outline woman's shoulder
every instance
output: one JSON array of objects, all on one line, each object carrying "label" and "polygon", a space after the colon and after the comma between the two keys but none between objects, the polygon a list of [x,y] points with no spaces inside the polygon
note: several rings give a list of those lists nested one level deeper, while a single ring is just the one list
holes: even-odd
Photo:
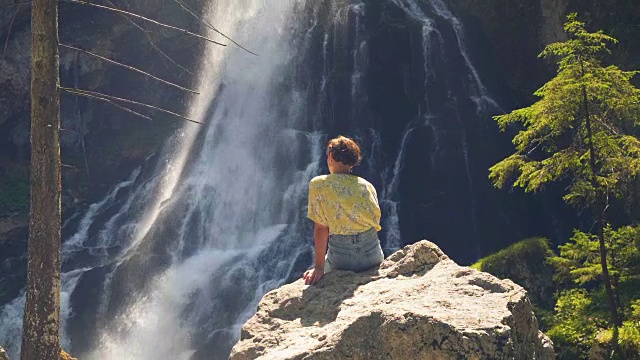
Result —
[{"label": "woman's shoulder", "polygon": [[374,185],[365,179],[360,177],[358,179],[358,183],[363,187],[367,189],[368,192],[373,193],[376,197],[377,195],[377,193]]},{"label": "woman's shoulder", "polygon": [[317,186],[321,185],[327,181],[327,179],[328,175],[319,175],[321,176],[317,176],[311,179],[310,184],[310,186]]},{"label": "woman's shoulder", "polygon": [[337,185],[348,184],[352,184],[352,186],[356,184],[364,185],[369,188],[373,188],[373,186],[370,182],[363,178],[355,175],[335,174],[328,174],[314,177],[310,182],[310,186],[319,186],[335,184]]},{"label": "woman's shoulder", "polygon": [[361,178],[353,175],[341,174],[328,174],[314,177],[310,182],[310,187],[315,188],[329,187],[332,188],[337,187],[354,186],[359,183]]},{"label": "woman's shoulder", "polygon": [[373,188],[374,186],[367,180],[361,177],[357,177],[358,183],[365,185],[365,186]]}]

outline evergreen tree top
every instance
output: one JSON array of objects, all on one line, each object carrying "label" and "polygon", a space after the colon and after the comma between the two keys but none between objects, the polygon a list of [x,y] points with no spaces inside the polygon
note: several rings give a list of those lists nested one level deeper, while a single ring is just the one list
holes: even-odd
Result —
[{"label": "evergreen tree top", "polygon": [[534,93],[541,99],[531,106],[495,117],[502,131],[517,123],[523,127],[513,139],[516,152],[490,168],[490,178],[496,187],[504,187],[511,184],[529,191],[537,191],[550,182],[565,179],[572,181],[564,200],[574,204],[592,203],[597,193],[601,192],[618,197],[622,196],[627,184],[640,172],[640,141],[634,136],[640,124],[640,89],[635,88],[630,81],[639,72],[635,71],[624,71],[613,65],[605,67],[601,65],[600,57],[609,51],[606,45],[616,43],[615,39],[599,31],[588,32],[575,14],[570,14],[564,28],[570,39],[548,45],[539,56],[546,58],[559,58],[557,75]]}]

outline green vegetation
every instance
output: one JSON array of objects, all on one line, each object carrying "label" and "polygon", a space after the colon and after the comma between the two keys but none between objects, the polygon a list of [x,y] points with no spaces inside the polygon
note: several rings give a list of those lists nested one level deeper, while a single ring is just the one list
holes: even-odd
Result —
[{"label": "green vegetation", "polygon": [[552,309],[554,288],[552,280],[553,276],[553,268],[547,260],[555,255],[550,248],[547,238],[529,238],[513,244],[506,248],[481,259],[470,267],[478,270],[488,272],[500,278],[508,278],[527,289],[533,302],[540,307],[539,312],[544,312],[544,309]]},{"label": "green vegetation", "polygon": [[470,267],[482,271],[490,272],[495,275],[501,271],[509,271],[513,266],[517,266],[522,263],[526,263],[528,266],[537,267],[549,257],[554,255],[550,248],[548,239],[544,238],[529,238],[513,244],[508,247],[481,259]]},{"label": "green vegetation", "polygon": [[636,312],[637,306],[640,302],[640,227],[625,226],[615,230],[609,227],[604,230],[607,244],[607,258],[616,307],[624,320],[617,336],[614,328],[609,328],[607,319],[609,311],[607,303],[599,257],[599,241],[595,235],[576,231],[570,242],[559,247],[560,255],[549,260],[557,268],[556,281],[564,287],[559,293],[551,328],[548,333],[558,347],[560,359],[575,359],[586,358],[589,349],[595,345],[606,348],[615,346],[614,341],[617,337],[621,358],[632,359],[638,357],[640,349],[640,318]]},{"label": "green vegetation", "polygon": [[593,301],[585,289],[572,289],[563,292],[558,298],[555,308],[555,315],[552,319],[553,326],[547,333],[554,343],[558,359],[579,359],[588,358],[587,354],[594,343],[598,328],[596,324],[599,320],[598,314],[593,315]]},{"label": "green vegetation", "polygon": [[[490,178],[496,187],[522,187],[528,192],[540,191],[550,182],[561,182],[567,185],[563,200],[581,210],[589,208],[594,219],[595,235],[576,230],[570,242],[559,247],[560,255],[553,257],[537,254],[538,258],[549,258],[543,263],[554,265],[556,283],[559,289],[553,317],[545,318],[551,327],[548,332],[555,344],[560,359],[587,359],[590,351],[600,350],[607,356],[620,359],[640,358],[640,335],[637,311],[640,295],[640,228],[628,226],[613,229],[608,225],[610,208],[618,205],[612,199],[629,200],[640,175],[640,140],[635,136],[640,126],[640,91],[630,81],[638,72],[621,70],[615,66],[602,66],[600,59],[609,52],[608,45],[616,43],[615,39],[601,32],[588,32],[575,14],[570,14],[565,25],[569,40],[548,45],[539,56],[559,61],[558,74],[534,94],[541,99],[530,106],[495,118],[503,131],[513,126],[522,126],[513,140],[516,152],[490,168]],[[482,260],[478,266],[482,269],[500,274],[496,267],[513,266],[505,257],[516,254],[523,259],[528,245],[524,243]]]},{"label": "green vegetation", "polygon": [[551,326],[554,314],[553,309],[555,303],[554,294],[558,288],[554,281],[555,269],[550,262],[551,258],[555,257],[555,253],[551,249],[548,239],[539,237],[526,239],[513,244],[508,247],[481,259],[471,266],[472,268],[490,273],[500,278],[508,278],[526,289],[532,302],[541,329],[546,332]]}]

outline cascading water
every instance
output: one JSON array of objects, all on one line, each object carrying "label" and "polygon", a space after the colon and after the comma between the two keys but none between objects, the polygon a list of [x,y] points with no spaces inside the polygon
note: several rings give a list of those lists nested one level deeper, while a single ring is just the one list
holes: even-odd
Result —
[{"label": "cascading water", "polygon": [[[487,161],[477,150],[488,145],[472,138],[498,132],[485,124],[489,111],[500,111],[467,53],[464,27],[441,0],[294,0],[254,1],[214,0],[206,18],[233,38],[260,55],[255,57],[237,48],[209,48],[204,55],[199,78],[201,95],[190,107],[189,117],[202,120],[206,125],[188,124],[157,154],[78,218],[75,234],[64,241],[62,286],[63,346],[83,359],[225,359],[239,335],[240,325],[252,314],[259,299],[267,291],[298,276],[312,261],[311,223],[305,218],[308,181],[324,171],[323,147],[329,137],[341,132],[357,137],[365,153],[365,162],[357,171],[377,187],[383,212],[383,248],[388,252],[425,237],[439,242],[447,253],[468,262],[478,255],[484,233],[494,224],[482,217],[492,205],[475,199],[483,190]],[[24,296],[1,307],[0,342],[16,357],[18,349]]]},{"label": "cascading water", "polygon": [[[228,34],[261,55],[254,57],[238,49],[212,49],[204,55],[199,88],[204,95],[191,106],[189,117],[203,120],[206,126],[187,125],[145,169],[135,171],[130,179],[118,185],[100,202],[91,206],[78,224],[78,231],[63,244],[64,261],[62,281],[64,333],[64,345],[82,358],[100,359],[227,358],[230,347],[239,335],[239,328],[264,292],[287,280],[295,261],[295,253],[308,253],[308,243],[299,241],[302,208],[304,185],[318,172],[319,154],[302,153],[299,148],[320,150],[319,136],[298,131],[286,131],[286,113],[293,115],[302,104],[290,104],[274,95],[291,54],[289,47],[289,19],[294,3],[285,1],[267,5],[260,1],[217,1],[207,16]],[[2,308],[3,341],[15,357],[19,343],[12,341],[19,333],[21,298]],[[300,157],[310,165],[300,172],[286,163]],[[277,255],[285,249],[292,258],[285,259]]]}]

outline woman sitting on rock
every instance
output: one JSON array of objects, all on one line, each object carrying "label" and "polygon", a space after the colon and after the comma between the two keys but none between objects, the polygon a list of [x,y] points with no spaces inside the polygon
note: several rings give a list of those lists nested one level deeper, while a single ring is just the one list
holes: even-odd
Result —
[{"label": "woman sitting on rock", "polygon": [[315,264],[313,269],[306,271],[303,277],[306,284],[315,284],[327,273],[332,270],[362,271],[379,265],[384,258],[377,232],[381,229],[380,222],[381,214],[375,189],[373,185],[364,179],[351,174],[352,168],[360,163],[362,156],[358,145],[351,139],[341,136],[329,141],[326,152],[330,175],[317,176],[311,180],[309,187],[308,217],[314,221]]}]

